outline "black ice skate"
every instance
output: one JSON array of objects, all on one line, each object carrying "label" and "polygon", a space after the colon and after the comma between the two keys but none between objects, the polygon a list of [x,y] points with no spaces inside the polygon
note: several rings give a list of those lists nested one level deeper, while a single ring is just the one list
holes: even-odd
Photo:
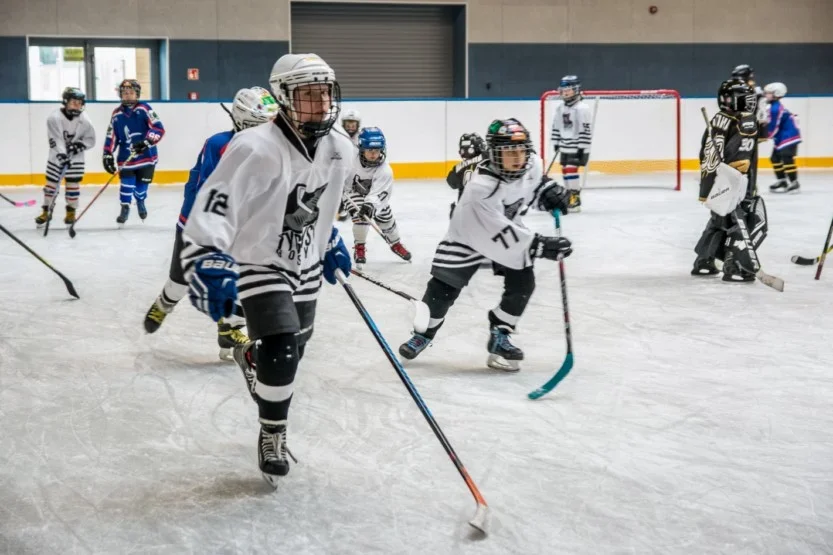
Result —
[{"label": "black ice skate", "polygon": [[487,364],[490,368],[511,372],[516,372],[520,370],[520,362],[524,357],[523,351],[510,342],[510,333],[502,328],[496,327],[492,327],[490,331],[490,336],[487,345],[487,349],[489,353]]},{"label": "black ice skate", "polygon": [[743,268],[737,261],[731,253],[727,253],[723,267],[723,274],[722,281],[726,282],[745,283],[754,282],[756,278],[754,273]]},{"label": "black ice skate", "polygon": [[694,263],[691,273],[692,276],[712,276],[718,274],[719,271],[715,264],[715,258],[707,258],[705,259],[697,258]]},{"label": "black ice skate", "polygon": [[775,192],[780,193],[785,192],[787,188],[787,179],[779,179],[776,183],[772,184],[769,188],[771,192]]},{"label": "black ice skate", "polygon": [[218,344],[220,348],[219,356],[220,360],[235,361],[232,351],[236,346],[244,346],[251,341],[246,334],[241,331],[244,325],[233,326],[221,320],[218,324]]},{"label": "black ice skate", "polygon": [[399,347],[399,354],[406,359],[411,360],[415,358],[431,344],[432,338],[416,333],[414,333],[410,339]]},{"label": "black ice skate", "polygon": [[47,221],[50,221],[52,216],[49,210],[49,206],[45,205],[42,208],[42,213],[37,217],[35,219],[36,226],[39,228],[45,225]]},{"label": "black ice skate", "polygon": [[296,459],[290,454],[286,444],[286,425],[270,426],[262,425],[258,441],[258,461],[264,480],[276,489],[278,485],[278,477],[288,475],[290,467],[287,453],[297,463]]},{"label": "black ice skate", "polygon": [[146,314],[144,322],[144,328],[147,333],[153,333],[157,331],[162,324],[167,315],[172,312],[175,306],[167,303],[159,296],[154,302]]},{"label": "black ice skate", "polygon": [[232,351],[234,360],[240,368],[246,382],[247,388],[253,400],[258,401],[255,393],[256,381],[256,366],[254,360],[254,350],[255,342],[251,341],[247,343],[235,345]]},{"label": "black ice skate", "polygon": [[148,213],[143,199],[138,199],[137,197],[136,201],[137,211],[140,218],[143,222],[146,218]]},{"label": "black ice skate", "polygon": [[122,226],[125,224],[129,216],[130,208],[129,204],[122,204],[120,213],[116,220],[116,222]]}]

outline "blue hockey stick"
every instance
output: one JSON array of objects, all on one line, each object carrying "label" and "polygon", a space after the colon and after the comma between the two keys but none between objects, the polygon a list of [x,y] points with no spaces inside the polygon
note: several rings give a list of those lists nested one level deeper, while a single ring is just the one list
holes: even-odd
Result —
[{"label": "blue hockey stick", "polygon": [[[573,366],[574,359],[572,349],[571,328],[570,324],[566,280],[563,257],[559,261],[560,280],[567,351],[564,361],[559,369],[550,380],[540,387],[528,394],[528,398],[534,400],[538,399],[550,392],[569,374]],[[556,236],[561,237],[562,235],[559,212],[556,208],[553,212],[555,224]]]}]

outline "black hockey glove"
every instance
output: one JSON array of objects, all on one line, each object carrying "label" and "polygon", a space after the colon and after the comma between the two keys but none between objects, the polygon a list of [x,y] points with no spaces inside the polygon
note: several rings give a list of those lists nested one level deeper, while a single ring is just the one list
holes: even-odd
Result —
[{"label": "black hockey glove", "polygon": [[138,155],[142,153],[146,150],[152,145],[147,141],[140,141],[133,144],[131,148],[132,152]]},{"label": "black hockey glove", "polygon": [[68,161],[68,155],[63,153],[57,153],[56,155],[56,159],[59,165],[67,165]]},{"label": "black hockey glove", "polygon": [[366,218],[372,220],[375,212],[375,206],[371,203],[365,203],[360,206],[359,212],[359,218],[362,219]]},{"label": "black hockey glove", "polygon": [[103,156],[102,163],[104,168],[106,172],[112,175],[118,171],[113,155],[110,153],[105,153]]},{"label": "black hockey glove", "polygon": [[86,148],[84,144],[79,142],[74,142],[67,145],[67,153],[70,157],[76,154],[83,152]]},{"label": "black hockey glove", "polygon": [[547,177],[542,178],[550,183],[545,185],[539,196],[538,204],[540,209],[547,212],[551,212],[557,209],[564,215],[568,214],[569,199],[570,195],[569,191],[552,181]]},{"label": "black hockey glove", "polygon": [[567,238],[544,236],[536,234],[529,248],[530,255],[534,258],[546,258],[552,260],[557,260],[569,256],[572,252],[571,243]]}]

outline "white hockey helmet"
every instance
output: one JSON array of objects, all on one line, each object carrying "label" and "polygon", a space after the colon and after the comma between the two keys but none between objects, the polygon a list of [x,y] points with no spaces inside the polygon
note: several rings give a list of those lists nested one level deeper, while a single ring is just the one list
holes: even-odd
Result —
[{"label": "white hockey helmet", "polygon": [[[331,67],[317,55],[311,54],[287,54],[278,59],[273,66],[269,82],[273,93],[286,115],[295,125],[302,135],[309,137],[324,137],[337,121],[340,108],[340,88],[335,78],[335,74]],[[328,85],[330,102],[328,111],[324,114],[317,114],[300,112],[295,100],[295,93],[298,87],[309,85]]]},{"label": "white hockey helmet", "polygon": [[771,94],[774,98],[779,99],[785,97],[787,93],[787,89],[786,85],[780,82],[776,82],[765,85],[764,92]]},{"label": "white hockey helmet", "polygon": [[343,112],[341,119],[342,123],[346,121],[355,121],[359,123],[361,122],[361,116],[359,111],[354,109],[350,109]]},{"label": "white hockey helmet", "polygon": [[235,95],[231,111],[231,115],[235,129],[238,131],[259,125],[268,121],[274,117],[278,110],[278,104],[272,95],[265,89],[256,85],[255,87],[240,89]]}]

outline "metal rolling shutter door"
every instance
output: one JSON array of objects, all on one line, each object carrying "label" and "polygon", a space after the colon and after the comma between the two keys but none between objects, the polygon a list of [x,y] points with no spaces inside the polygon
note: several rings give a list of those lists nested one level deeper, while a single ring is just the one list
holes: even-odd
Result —
[{"label": "metal rolling shutter door", "polygon": [[344,98],[407,98],[448,97],[453,96],[453,33],[451,8],[447,6],[410,5],[302,3],[291,2],[292,53],[317,53],[334,68]]}]

